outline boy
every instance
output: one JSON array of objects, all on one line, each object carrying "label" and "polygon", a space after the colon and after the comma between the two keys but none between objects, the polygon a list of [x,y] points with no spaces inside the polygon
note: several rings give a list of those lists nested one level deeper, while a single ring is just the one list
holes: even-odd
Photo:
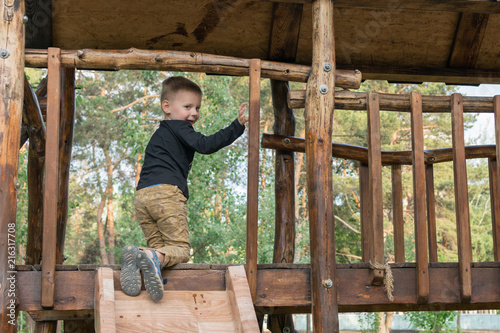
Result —
[{"label": "boy", "polygon": [[162,82],[161,105],[165,118],[151,138],[146,148],[144,161],[136,191],[134,204],[137,218],[147,241],[148,248],[139,248],[134,245],[128,245],[123,250],[122,269],[120,278],[122,289],[127,295],[134,296],[140,294],[141,282],[140,270],[142,271],[146,288],[151,298],[155,301],[162,299],[164,283],[161,274],[161,268],[188,261],[190,254],[186,205],[189,195],[187,184],[187,179],[195,153],[211,154],[232,143],[244,132],[245,124],[248,120],[245,115],[246,103],[241,104],[238,111],[238,118],[227,127],[212,135],[205,136],[195,131],[193,126],[199,118],[202,95],[200,87],[185,77],[170,77]]}]

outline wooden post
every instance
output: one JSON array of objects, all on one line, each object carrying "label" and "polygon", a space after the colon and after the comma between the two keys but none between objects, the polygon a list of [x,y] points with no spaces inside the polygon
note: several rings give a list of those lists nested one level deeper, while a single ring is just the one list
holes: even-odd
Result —
[{"label": "wooden post", "polygon": [[[500,95],[496,95],[493,99],[494,118],[495,126],[496,149],[496,156],[497,166],[496,170],[497,178],[498,182],[500,182]],[[498,188],[497,194],[500,199],[500,184],[497,184]]]},{"label": "wooden post", "polygon": [[404,226],[403,209],[402,186],[402,172],[401,165],[394,165],[391,170],[392,176],[392,212],[393,218],[394,238],[394,242],[395,262],[405,262]]},{"label": "wooden post", "polygon": [[429,257],[429,262],[438,262],[437,251],[437,236],[435,206],[434,179],[433,164],[425,164],[425,172],[427,206],[428,235]]},{"label": "wooden post", "polygon": [[26,77],[25,76],[24,91],[23,118],[27,125],[28,129],[29,144],[28,161],[28,223],[27,234],[26,257],[25,263],[31,265],[40,264],[42,247],[43,203],[43,181],[45,157],[45,147],[46,137],[45,126],[39,106],[37,97],[33,91]]},{"label": "wooden post", "polygon": [[[275,192],[276,204],[275,208],[276,224],[273,262],[278,263],[293,263],[295,247],[295,190],[294,153],[290,151],[286,151],[276,150],[275,167],[276,171],[275,182]],[[293,136],[295,132],[295,118],[292,110],[287,107],[286,100],[286,95],[289,87],[287,82],[281,81],[271,80],[272,97],[274,110],[275,119],[274,130],[276,134],[283,135]]]},{"label": "wooden post", "polygon": [[373,236],[373,230],[372,219],[370,215],[370,207],[371,197],[369,193],[369,171],[368,164],[360,163],[359,169],[360,197],[360,210],[361,226],[361,230],[362,262],[368,262],[372,257],[372,250],[371,240]]},{"label": "wooden post", "polygon": [[459,273],[460,290],[461,302],[470,302],[472,289],[471,273],[472,251],[470,228],[469,205],[465,152],[462,96],[459,94],[452,94],[451,98],[452,134],[453,161],[454,171],[455,197],[455,205],[458,243]]},{"label": "wooden post", "polygon": [[494,258],[495,262],[500,260],[500,191],[500,186],[499,181],[497,175],[497,160],[490,158],[488,161],[489,176],[490,192],[491,212],[492,218],[492,223],[493,245]]},{"label": "wooden post", "polygon": [[[494,239],[494,252],[496,261],[500,261],[500,161],[500,95],[496,95],[493,99],[494,120],[495,126],[496,150],[496,159],[494,164],[491,159],[489,164],[490,180],[490,190],[492,210],[493,233]],[[494,180],[496,177],[496,189],[495,191]]]},{"label": "wooden post", "polygon": [[[369,93],[367,97],[368,144],[369,187],[370,203],[370,213],[372,228],[372,234],[370,240],[372,248],[372,255],[370,259],[372,263],[384,264],[384,242],[383,219],[383,210],[382,171],[381,146],[380,121],[379,96],[375,93]],[[372,269],[371,274],[371,283],[374,285],[380,285],[383,283],[384,271],[377,269]]]},{"label": "wooden post", "polygon": [[333,0],[312,0],[312,7],[313,34],[312,39],[312,71],[307,83],[306,104],[305,112],[306,128],[307,184],[310,227],[311,281],[313,328],[315,333],[332,332],[338,332],[339,328],[338,319],[337,285],[335,252],[332,171],[331,161],[332,157],[331,145],[333,118],[335,83],[334,79],[335,67],[333,16]]},{"label": "wooden post", "polygon": [[424,150],[423,125],[422,108],[422,97],[420,93],[413,92],[410,94],[411,112],[411,128],[412,140],[413,162],[414,212],[415,234],[416,263],[417,267],[416,271],[417,277],[417,302],[420,304],[427,303],[429,295],[429,283],[428,264],[426,218],[425,177]]},{"label": "wooden post", "polygon": [[42,273],[41,306],[50,308],[54,306],[54,293],[56,254],[57,211],[58,205],[57,203],[59,178],[59,139],[60,117],[60,50],[56,48],[49,48],[48,57],[48,82],[47,115],[46,164],[45,171],[44,206],[43,240],[42,251]]},{"label": "wooden post", "polygon": [[20,0],[5,0],[0,2],[0,126],[0,288],[1,292],[0,303],[1,320],[0,325],[0,332],[15,332],[17,327],[16,291],[16,274],[15,270],[16,258],[16,199],[20,138],[22,117],[24,68],[24,40],[25,36],[22,18],[25,10],[24,1]]},{"label": "wooden post", "polygon": [[[277,150],[275,160],[275,239],[273,257],[273,263],[293,263],[294,259],[295,245],[295,167],[294,152],[290,151]],[[283,3],[273,2],[272,27],[268,55],[269,60],[295,62],[300,31],[300,23],[302,16],[303,4]],[[288,82],[271,79],[271,88],[274,113],[274,124],[273,129],[275,134],[294,136],[295,132],[295,117],[292,109],[288,108],[287,101],[287,94],[290,89]],[[288,330],[295,331],[292,314],[268,315],[267,328],[274,333]]]},{"label": "wooden post", "polygon": [[61,71],[60,118],[60,124],[61,130],[59,144],[59,173],[57,221],[57,233],[56,264],[62,264],[64,260],[64,245],[68,211],[69,183],[69,177],[73,137],[73,133],[75,114],[75,68],[63,68]]},{"label": "wooden post", "polygon": [[250,66],[250,90],[249,113],[248,136],[248,169],[247,192],[247,231],[246,254],[246,272],[253,301],[255,304],[257,284],[257,255],[258,233],[258,198],[259,176],[259,146],[260,124],[260,59],[252,59]]}]

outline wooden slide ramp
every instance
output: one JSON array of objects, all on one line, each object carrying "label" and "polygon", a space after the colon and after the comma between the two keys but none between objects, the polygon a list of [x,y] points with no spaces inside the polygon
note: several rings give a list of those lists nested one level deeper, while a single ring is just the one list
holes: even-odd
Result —
[{"label": "wooden slide ramp", "polygon": [[111,268],[99,268],[96,273],[96,283],[94,304],[95,326],[96,332],[139,332],[143,333],[150,332],[216,332],[220,333],[229,332],[260,332],[245,272],[243,266],[230,266],[225,273],[225,290],[194,291],[190,290],[165,290],[162,300],[154,303],[144,289],[139,296],[133,297],[127,296],[121,289]]}]

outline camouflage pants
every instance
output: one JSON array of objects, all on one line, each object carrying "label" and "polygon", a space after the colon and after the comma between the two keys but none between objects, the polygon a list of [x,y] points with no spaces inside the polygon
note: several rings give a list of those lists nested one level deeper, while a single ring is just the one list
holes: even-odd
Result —
[{"label": "camouflage pants", "polygon": [[190,251],[190,247],[187,218],[187,211],[186,206],[187,200],[180,189],[176,185],[162,184],[137,190],[136,190],[134,204],[137,218],[141,227],[147,242],[147,246],[165,255],[165,259],[162,266],[166,267],[189,261]]}]

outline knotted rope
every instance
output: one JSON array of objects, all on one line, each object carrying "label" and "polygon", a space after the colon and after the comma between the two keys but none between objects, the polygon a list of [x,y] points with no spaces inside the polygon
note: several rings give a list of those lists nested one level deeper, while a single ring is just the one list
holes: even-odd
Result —
[{"label": "knotted rope", "polygon": [[387,294],[388,298],[391,302],[394,300],[393,294],[394,286],[394,280],[391,269],[389,264],[387,262],[385,265],[378,263],[372,263],[370,260],[369,265],[370,263],[370,268],[373,269],[381,270],[385,271],[384,278],[383,282],[386,289]]}]

